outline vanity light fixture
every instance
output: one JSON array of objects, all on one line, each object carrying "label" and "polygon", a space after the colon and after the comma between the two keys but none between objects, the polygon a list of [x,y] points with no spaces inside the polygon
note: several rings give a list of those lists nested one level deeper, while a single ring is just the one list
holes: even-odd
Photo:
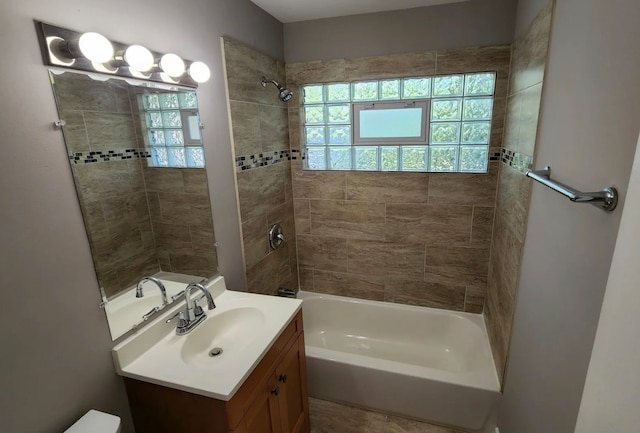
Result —
[{"label": "vanity light fixture", "polygon": [[203,83],[208,81],[210,77],[210,70],[206,64],[200,61],[196,61],[191,64],[188,69],[188,73],[191,78],[198,83]]},{"label": "vanity light fixture", "polygon": [[121,62],[132,70],[140,72],[149,72],[154,66],[154,58],[152,53],[146,48],[140,45],[130,45],[127,49],[116,54],[116,61]]},{"label": "vanity light fixture", "polygon": [[132,45],[111,41],[101,34],[93,32],[82,33],[36,21],[36,25],[40,39],[45,64],[52,66],[75,69],[90,72],[97,72],[109,75],[181,85],[193,88],[197,88],[199,83],[205,83],[210,77],[210,70],[204,63],[184,60],[176,54],[170,53],[165,54],[151,51],[140,45]]},{"label": "vanity light fixture", "polygon": [[169,76],[173,78],[177,78],[184,75],[186,67],[184,62],[178,55],[171,53],[162,55],[158,64],[161,70]]}]

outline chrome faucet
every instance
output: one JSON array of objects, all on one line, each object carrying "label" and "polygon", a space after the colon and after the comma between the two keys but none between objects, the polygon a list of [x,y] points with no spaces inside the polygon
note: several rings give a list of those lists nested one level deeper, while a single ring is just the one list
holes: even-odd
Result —
[{"label": "chrome faucet", "polygon": [[147,281],[151,281],[157,285],[161,292],[162,302],[163,307],[168,304],[166,289],[163,283],[158,278],[152,277],[144,277],[137,283],[136,294],[136,298],[141,298],[144,296],[143,291],[143,284]]},{"label": "chrome faucet", "polygon": [[216,308],[212,295],[205,286],[199,283],[190,283],[185,290],[185,311],[180,313],[180,319],[176,328],[176,334],[180,335],[184,335],[188,333],[206,318],[206,315],[203,310],[198,304],[198,300],[191,300],[191,292],[194,290],[198,290],[202,291],[207,301],[207,305],[209,310]]}]

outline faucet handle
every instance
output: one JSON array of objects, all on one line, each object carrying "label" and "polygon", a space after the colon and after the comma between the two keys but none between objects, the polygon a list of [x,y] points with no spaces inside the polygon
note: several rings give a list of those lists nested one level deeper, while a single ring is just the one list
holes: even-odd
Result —
[{"label": "faucet handle", "polygon": [[201,299],[195,299],[194,302],[194,313],[195,317],[198,317],[204,314],[204,312],[203,308],[199,305],[199,300]]}]

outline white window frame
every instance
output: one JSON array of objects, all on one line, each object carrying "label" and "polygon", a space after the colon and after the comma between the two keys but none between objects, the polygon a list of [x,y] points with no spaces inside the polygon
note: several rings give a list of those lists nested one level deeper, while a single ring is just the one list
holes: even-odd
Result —
[{"label": "white window frame", "polygon": [[[352,145],[386,145],[393,146],[403,144],[407,145],[418,144],[428,145],[429,137],[430,100],[405,100],[403,101],[387,101],[365,102],[352,102]],[[360,132],[360,115],[362,111],[369,110],[376,110],[411,109],[414,108],[422,108],[421,125],[421,132],[419,137],[381,137],[377,138],[367,137],[361,137]]]}]

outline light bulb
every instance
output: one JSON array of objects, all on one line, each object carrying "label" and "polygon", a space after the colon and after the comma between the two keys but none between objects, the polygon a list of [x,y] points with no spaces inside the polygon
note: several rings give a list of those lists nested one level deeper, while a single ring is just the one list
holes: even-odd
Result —
[{"label": "light bulb", "polygon": [[110,41],[101,34],[93,32],[89,32],[81,35],[78,41],[78,46],[82,55],[93,62],[100,63],[105,63],[110,61],[114,55],[114,50]]},{"label": "light bulb", "polygon": [[170,53],[162,56],[159,63],[160,68],[168,75],[171,77],[179,77],[183,75],[185,71],[185,63],[180,57],[175,54]]},{"label": "light bulb", "polygon": [[210,77],[210,70],[206,64],[200,61],[196,61],[191,64],[188,71],[189,74],[193,80],[199,83],[203,83],[208,81]]},{"label": "light bulb", "polygon": [[152,53],[146,48],[140,45],[130,45],[125,51],[123,55],[124,60],[130,69],[140,72],[145,72],[150,70],[154,64],[154,58]]}]

